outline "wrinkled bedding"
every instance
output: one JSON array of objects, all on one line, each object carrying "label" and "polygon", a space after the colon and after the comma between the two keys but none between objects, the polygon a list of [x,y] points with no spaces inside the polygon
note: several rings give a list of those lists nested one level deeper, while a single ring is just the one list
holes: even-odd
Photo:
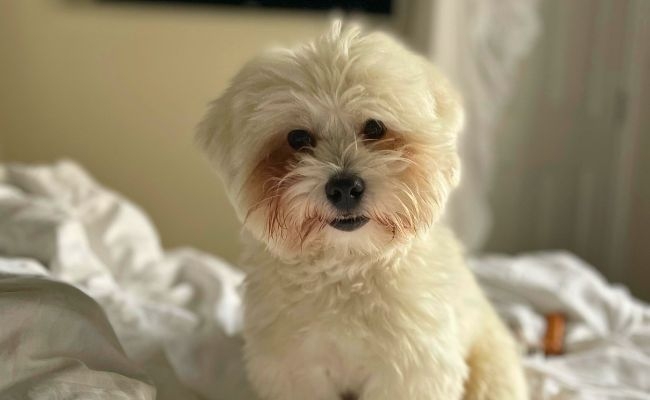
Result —
[{"label": "wrinkled bedding", "polygon": [[[62,162],[49,166],[8,165],[0,168],[0,399],[254,399],[245,380],[240,352],[241,304],[239,289],[244,273],[216,257],[193,249],[163,250],[153,225],[137,206],[98,184],[74,162]],[[496,307],[531,354],[524,360],[535,399],[650,399],[650,307],[632,298],[623,288],[609,285],[593,268],[569,253],[547,252],[516,257],[492,256],[471,259],[471,266]],[[567,314],[566,355],[546,358],[537,350],[545,331],[544,313],[559,312]]]}]

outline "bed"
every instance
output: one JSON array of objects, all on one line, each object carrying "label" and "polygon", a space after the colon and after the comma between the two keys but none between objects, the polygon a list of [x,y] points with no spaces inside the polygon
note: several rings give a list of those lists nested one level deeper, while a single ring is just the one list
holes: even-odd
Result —
[{"label": "bed", "polygon": [[[51,165],[6,165],[0,168],[0,399],[222,399],[255,400],[246,382],[241,357],[241,299],[239,289],[245,273],[217,257],[192,249],[163,250],[153,225],[144,212],[128,200],[96,183],[80,166],[67,160]],[[650,306],[630,296],[624,287],[609,284],[594,268],[568,252],[550,251],[516,256],[487,255],[470,259],[470,266],[521,344],[533,399],[650,399]],[[566,317],[562,355],[547,356],[542,349],[550,314]]]}]

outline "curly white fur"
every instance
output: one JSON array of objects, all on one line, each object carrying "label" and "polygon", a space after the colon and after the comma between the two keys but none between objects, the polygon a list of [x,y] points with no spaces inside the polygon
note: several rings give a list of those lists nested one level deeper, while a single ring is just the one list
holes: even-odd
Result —
[{"label": "curly white fur", "polygon": [[[382,33],[362,34],[359,28],[344,29],[336,22],[331,30],[313,42],[291,49],[273,49],[246,64],[226,92],[212,104],[197,136],[223,180],[235,208],[249,234],[246,263],[251,268],[246,285],[245,340],[249,377],[262,399],[277,400],[373,400],[478,399],[511,400],[528,398],[523,374],[512,339],[481,292],[463,260],[462,251],[451,233],[438,222],[447,198],[460,177],[455,138],[462,125],[462,110],[454,91],[426,60],[412,53],[392,38]],[[370,221],[353,232],[343,232],[329,225],[341,213],[329,204],[323,190],[328,179],[344,170],[362,177],[367,185],[359,212]],[[294,151],[286,145],[287,132],[300,128],[312,133],[316,144],[308,151]],[[366,120],[382,120],[389,132],[383,140],[369,141],[358,135]]]}]

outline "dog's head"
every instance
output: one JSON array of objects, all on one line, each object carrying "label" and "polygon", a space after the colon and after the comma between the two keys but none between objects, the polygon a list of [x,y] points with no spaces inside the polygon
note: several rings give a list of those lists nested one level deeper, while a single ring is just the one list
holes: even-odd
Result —
[{"label": "dog's head", "polygon": [[336,22],[330,31],[313,42],[291,49],[273,49],[252,60],[240,71],[224,94],[213,102],[196,135],[223,179],[232,202],[246,229],[278,256],[295,258],[304,255],[326,254],[330,251],[375,255],[411,239],[438,219],[451,189],[456,185],[459,175],[459,163],[456,151],[456,135],[462,124],[462,111],[457,97],[448,84],[425,59],[412,53],[388,35],[378,33],[364,34],[356,27],[342,30]]}]

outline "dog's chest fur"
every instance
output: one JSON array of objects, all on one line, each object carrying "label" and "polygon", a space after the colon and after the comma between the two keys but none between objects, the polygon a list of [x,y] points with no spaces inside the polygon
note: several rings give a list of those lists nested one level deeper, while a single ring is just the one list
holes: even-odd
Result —
[{"label": "dog's chest fur", "polygon": [[[317,265],[288,265],[276,264],[262,254],[255,256],[257,268],[247,278],[245,333],[248,353],[274,364],[258,368],[270,370],[280,368],[296,379],[308,379],[326,386],[339,393],[358,392],[372,379],[376,379],[376,369],[388,363],[398,374],[402,363],[412,362],[407,357],[440,352],[444,358],[443,349],[449,346],[450,338],[456,343],[460,327],[455,315],[460,302],[466,301],[453,290],[465,286],[458,282],[464,275],[458,263],[462,262],[454,242],[445,232],[438,232],[400,250],[396,250],[392,257],[381,260],[332,259]],[[268,358],[258,356],[267,353]],[[445,260],[442,264],[435,260]]]}]

